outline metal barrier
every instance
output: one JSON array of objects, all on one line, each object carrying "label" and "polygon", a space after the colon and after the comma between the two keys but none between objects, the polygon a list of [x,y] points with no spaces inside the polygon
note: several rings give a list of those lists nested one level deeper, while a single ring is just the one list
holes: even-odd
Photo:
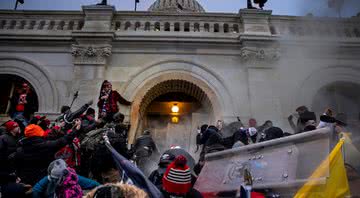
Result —
[{"label": "metal barrier", "polygon": [[[280,192],[281,196],[290,197],[295,193],[297,189],[305,183],[314,171],[326,158],[329,154],[331,137],[331,130],[326,128],[290,136],[264,142],[209,154],[205,156],[206,161],[204,166],[195,185],[196,189],[203,193],[213,193],[220,192],[235,191],[239,189],[241,184],[244,184],[244,173],[247,169],[252,176],[254,189],[271,189]],[[315,178],[319,185],[324,184],[326,178],[329,174],[329,169],[326,174],[320,178]]]}]

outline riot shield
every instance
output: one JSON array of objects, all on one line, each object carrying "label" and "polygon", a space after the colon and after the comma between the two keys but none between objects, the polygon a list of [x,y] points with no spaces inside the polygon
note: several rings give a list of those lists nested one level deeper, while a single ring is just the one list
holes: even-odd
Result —
[{"label": "riot shield", "polygon": [[324,163],[327,168],[322,176],[317,178],[312,178],[319,185],[324,184],[329,173],[327,157],[328,157],[330,148],[330,129],[326,128],[259,143],[219,152],[206,155],[206,162],[199,176],[195,185],[196,189],[203,193],[215,194],[219,192],[237,191],[242,183],[244,185],[244,169],[249,170],[253,180],[253,189],[271,189],[280,193],[282,197],[291,197],[301,186],[307,182],[312,174],[320,164]]}]

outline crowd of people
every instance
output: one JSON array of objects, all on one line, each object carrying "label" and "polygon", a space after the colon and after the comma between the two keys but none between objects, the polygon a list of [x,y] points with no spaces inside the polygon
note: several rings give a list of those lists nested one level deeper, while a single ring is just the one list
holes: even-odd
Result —
[{"label": "crowd of people", "polygon": [[[288,121],[294,132],[290,133],[283,132],[281,128],[273,126],[272,121],[268,120],[262,125],[258,126],[256,119],[250,119],[246,127],[241,123],[239,128],[229,137],[223,137],[224,122],[219,121],[214,125],[203,124],[199,129],[196,141],[201,150],[199,162],[195,163],[189,153],[178,147],[171,148],[167,151],[159,155],[160,157],[157,169],[151,172],[149,178],[141,179],[145,175],[138,170],[142,168],[142,159],[148,158],[158,151],[149,131],[145,131],[131,147],[127,145],[127,133],[130,126],[123,123],[124,117],[119,111],[117,103],[131,106],[131,103],[122,97],[117,91],[113,90],[110,81],[103,81],[97,104],[99,110],[97,119],[95,115],[95,110],[90,107],[94,102],[90,101],[73,112],[70,106],[62,106],[61,115],[53,123],[44,116],[33,115],[37,108],[32,99],[33,93],[25,82],[11,99],[10,120],[2,124],[0,140],[0,175],[1,197],[83,197],[156,197],[149,188],[139,184],[139,181],[150,181],[156,192],[160,192],[162,197],[202,197],[201,193],[196,190],[193,186],[205,163],[205,155],[211,153],[283,137],[293,134],[314,130],[318,128],[331,127],[340,132],[346,124],[343,114],[339,114],[335,117],[332,109],[326,109],[317,126],[316,114],[304,106],[295,109],[297,113],[289,116]],[[116,160],[106,144],[105,135],[114,150],[126,160]],[[121,171],[119,164],[127,167]],[[131,166],[123,161],[134,162]],[[175,152],[176,148],[181,152]],[[126,173],[125,169],[131,171]]]}]

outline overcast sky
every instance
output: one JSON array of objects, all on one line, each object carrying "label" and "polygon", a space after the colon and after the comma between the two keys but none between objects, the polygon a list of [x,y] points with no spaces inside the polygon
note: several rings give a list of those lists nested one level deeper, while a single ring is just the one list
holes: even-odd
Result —
[{"label": "overcast sky", "polygon": [[[328,8],[327,3],[328,0],[268,0],[268,2],[265,6],[265,9],[273,10],[273,14],[286,15],[305,15],[308,13],[312,13],[317,16],[337,16],[336,12],[332,9]],[[80,10],[82,5],[96,4],[102,0],[24,0],[26,4],[19,5],[18,10]],[[226,12],[237,13],[240,8],[246,8],[246,0],[197,0],[204,7],[207,12]],[[342,10],[341,15],[346,17],[353,16],[360,12],[360,0],[346,0]],[[116,6],[116,10],[134,10],[134,0],[108,0],[108,4]],[[16,0],[0,0],[0,9],[14,9],[14,7]],[[140,0],[138,6],[138,10],[142,10],[144,11],[156,0]]]}]

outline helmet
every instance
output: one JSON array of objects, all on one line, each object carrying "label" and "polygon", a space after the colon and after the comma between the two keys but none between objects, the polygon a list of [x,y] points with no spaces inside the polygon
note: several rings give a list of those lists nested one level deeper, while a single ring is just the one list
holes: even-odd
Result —
[{"label": "helmet", "polygon": [[171,163],[175,158],[175,155],[171,153],[164,153],[160,158],[159,162],[159,166],[162,165],[167,165]]}]

